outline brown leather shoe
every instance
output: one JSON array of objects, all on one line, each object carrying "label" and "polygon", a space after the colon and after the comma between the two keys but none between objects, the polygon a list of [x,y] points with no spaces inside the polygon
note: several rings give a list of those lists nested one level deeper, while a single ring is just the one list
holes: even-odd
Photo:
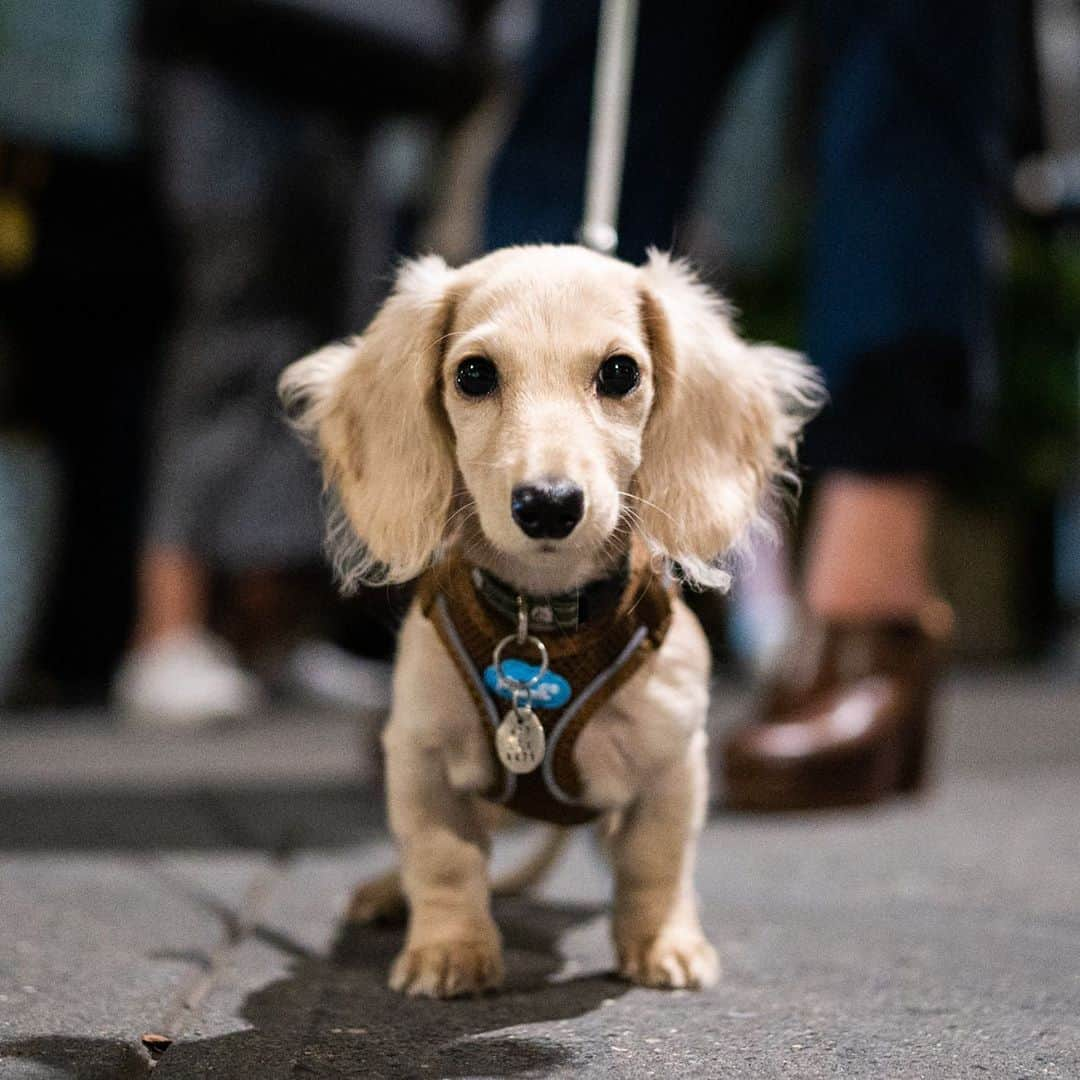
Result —
[{"label": "brown leather shoe", "polygon": [[916,791],[924,781],[933,691],[951,633],[952,615],[946,604],[934,601],[918,619],[863,623],[827,622],[806,618],[784,669],[766,690],[758,719],[730,734],[722,751],[729,808],[762,811],[806,809],[869,803],[896,793]]}]

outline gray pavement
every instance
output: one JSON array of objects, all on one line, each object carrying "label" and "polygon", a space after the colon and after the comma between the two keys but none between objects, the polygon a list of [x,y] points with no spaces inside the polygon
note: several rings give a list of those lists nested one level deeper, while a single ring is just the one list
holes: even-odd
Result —
[{"label": "gray pavement", "polygon": [[[1029,674],[956,680],[947,698],[936,785],[927,797],[871,810],[771,818],[716,814],[702,843],[700,879],[707,925],[726,967],[720,987],[701,994],[634,989],[612,978],[606,914],[607,872],[584,831],[538,897],[501,904],[497,912],[507,945],[507,989],[495,997],[446,1003],[406,1001],[384,988],[385,972],[402,936],[400,927],[345,931],[338,920],[352,885],[393,861],[370,759],[375,719],[317,721],[285,717],[263,724],[189,736],[124,731],[100,716],[0,717],[0,1078],[172,1078],[381,1077],[1080,1077],[1080,685]],[[719,687],[714,720],[719,731],[746,708],[742,691]],[[496,859],[512,861],[533,839],[527,831],[501,839]],[[175,1040],[155,1066],[139,1042],[145,1031]]]}]

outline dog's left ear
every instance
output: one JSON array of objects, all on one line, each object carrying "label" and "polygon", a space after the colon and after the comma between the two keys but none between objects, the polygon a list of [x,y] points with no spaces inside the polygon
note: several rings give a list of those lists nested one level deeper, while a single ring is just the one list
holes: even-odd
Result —
[{"label": "dog's left ear", "polygon": [[328,546],[343,587],[404,581],[419,575],[434,560],[442,542],[452,496],[454,477],[451,437],[438,394],[438,365],[452,316],[454,271],[435,255],[402,264],[392,293],[362,337],[326,347],[290,366],[281,377],[278,390],[295,427],[315,444],[321,456],[326,486],[336,494],[337,508],[328,525]]},{"label": "dog's left ear", "polygon": [[825,399],[819,374],[798,354],[776,346],[746,344],[734,331],[727,306],[687,266],[653,250],[640,272],[642,318],[655,369],[656,397],[643,439],[642,462],[635,476],[641,531],[652,549],[678,564],[687,583],[702,587],[727,587],[731,577],[718,562],[762,515],[767,495],[777,481],[792,477],[795,450],[802,428]]}]

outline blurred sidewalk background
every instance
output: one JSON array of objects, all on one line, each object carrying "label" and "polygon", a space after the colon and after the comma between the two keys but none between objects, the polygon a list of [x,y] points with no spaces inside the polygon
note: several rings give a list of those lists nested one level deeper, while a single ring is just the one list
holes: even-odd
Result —
[{"label": "blurred sidewalk background", "polygon": [[[374,715],[363,721],[278,722],[190,735],[118,731],[105,716],[43,716],[5,724],[0,734],[0,903],[5,949],[0,975],[0,1078],[105,1080],[147,1076],[152,1062],[139,1041],[148,1032],[175,1040],[154,1068],[155,1077],[267,1080],[277,1077],[789,1077],[1074,1077],[1080,1074],[1080,769],[1075,682],[1033,674],[957,678],[946,696],[938,779],[926,798],[866,811],[768,818],[713,816],[702,844],[699,877],[706,923],[726,967],[720,987],[703,994],[651,992],[613,980],[606,908],[609,876],[591,836],[582,830],[539,898],[502,903],[496,912],[507,942],[507,989],[496,997],[448,1003],[407,1001],[384,986],[403,928],[349,929],[339,922],[352,886],[392,864],[380,793],[365,772]],[[715,693],[714,733],[739,720],[748,703],[743,690],[721,682]],[[498,840],[496,861],[513,860],[535,840],[526,830]]]}]

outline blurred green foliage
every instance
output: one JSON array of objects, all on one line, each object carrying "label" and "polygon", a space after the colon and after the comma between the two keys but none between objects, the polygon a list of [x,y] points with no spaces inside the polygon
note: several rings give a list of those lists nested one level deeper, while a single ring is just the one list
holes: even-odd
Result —
[{"label": "blurred green foliage", "polygon": [[1047,494],[1062,486],[1076,466],[1077,440],[1080,422],[1080,236],[1019,223],[1010,231],[1009,256],[998,317],[999,381],[990,451],[1005,478],[1025,490]]}]

